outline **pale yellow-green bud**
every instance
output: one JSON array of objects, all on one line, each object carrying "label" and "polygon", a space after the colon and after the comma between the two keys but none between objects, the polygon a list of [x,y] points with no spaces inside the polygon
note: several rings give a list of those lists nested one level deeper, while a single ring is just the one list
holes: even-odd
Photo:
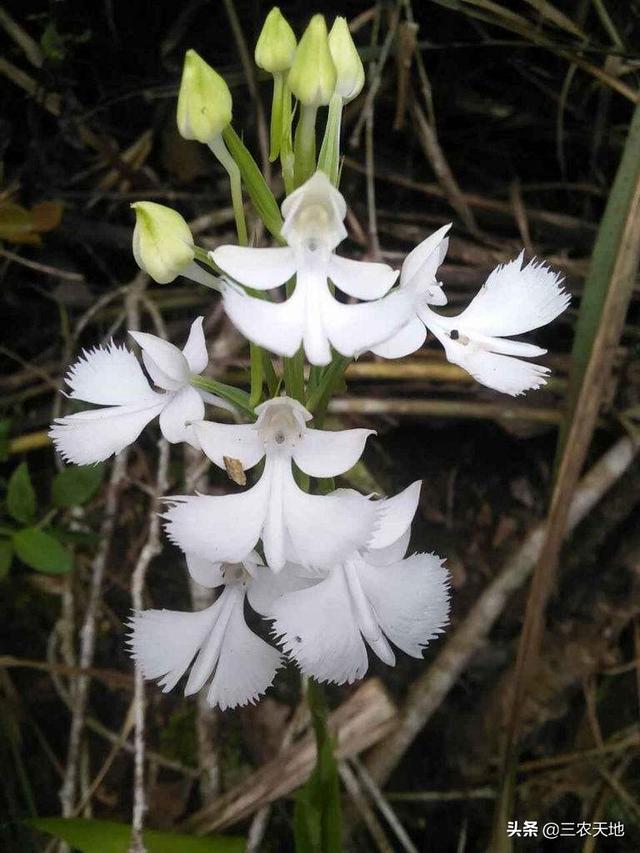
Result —
[{"label": "pale yellow-green bud", "polygon": [[342,17],[336,17],[328,37],[328,41],[331,54],[337,73],[336,90],[346,102],[356,98],[364,86],[365,76],[363,65],[350,33],[346,19]]},{"label": "pale yellow-green bud", "polygon": [[299,43],[288,78],[288,84],[295,97],[305,106],[317,107],[328,104],[334,92],[336,83],[336,69],[329,48],[328,37],[325,19],[322,15],[318,14],[312,18]]},{"label": "pale yellow-green bud", "polygon": [[198,141],[207,144],[220,134],[232,119],[232,98],[228,87],[223,78],[192,49],[186,52],[178,99],[177,120],[179,132],[185,139]]},{"label": "pale yellow-green bud", "polygon": [[188,225],[181,215],[169,207],[149,201],[140,201],[131,205],[136,214],[136,223],[133,234],[133,253],[138,266],[158,283],[163,284],[171,282],[187,268],[194,260],[194,241]]},{"label": "pale yellow-green bud", "polygon": [[282,73],[291,67],[294,57],[297,43],[295,34],[277,6],[271,9],[265,21],[256,45],[254,57],[257,66],[272,74]]}]

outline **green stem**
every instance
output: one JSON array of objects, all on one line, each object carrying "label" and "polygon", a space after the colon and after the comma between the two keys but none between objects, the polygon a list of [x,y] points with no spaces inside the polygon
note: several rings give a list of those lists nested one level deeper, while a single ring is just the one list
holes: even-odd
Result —
[{"label": "green stem", "polygon": [[294,165],[294,179],[296,187],[301,186],[316,170],[316,122],[318,107],[300,104],[300,116],[295,134],[294,151],[295,158]]},{"label": "green stem", "polygon": [[330,99],[326,126],[318,160],[318,168],[325,172],[334,186],[338,186],[339,177],[340,140],[343,99],[337,92]]},{"label": "green stem", "polygon": [[255,421],[256,416],[250,401],[250,397],[246,392],[232,386],[227,385],[211,378],[192,374],[190,382],[192,386],[209,392],[231,402],[235,406]]},{"label": "green stem", "polygon": [[343,377],[345,371],[351,360],[352,359],[342,356],[335,356],[332,362],[325,370],[317,387],[309,396],[306,402],[306,407],[314,416],[314,424],[316,428],[320,428],[324,420],[330,398],[337,385]]},{"label": "green stem", "polygon": [[282,133],[280,147],[280,159],[283,179],[286,195],[291,194],[295,190],[294,171],[294,167],[295,159],[292,142],[292,125],[293,121],[292,100],[292,96],[286,79],[285,79],[283,91],[282,110]]},{"label": "green stem", "polygon": [[239,243],[245,247],[248,243],[248,239],[242,194],[242,183],[240,169],[227,148],[222,136],[218,134],[208,146],[228,173],[230,183],[231,197]]},{"label": "green stem", "polygon": [[273,86],[272,103],[270,127],[270,150],[269,159],[272,163],[278,158],[283,134],[283,110],[284,88],[284,76],[282,72],[273,74]]}]

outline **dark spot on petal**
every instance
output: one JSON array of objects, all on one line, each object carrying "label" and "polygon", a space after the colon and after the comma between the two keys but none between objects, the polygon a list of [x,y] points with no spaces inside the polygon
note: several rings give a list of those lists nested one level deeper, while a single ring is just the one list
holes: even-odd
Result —
[{"label": "dark spot on petal", "polygon": [[451,330],[450,334],[450,338],[453,340],[458,340],[460,335],[459,336],[459,331],[454,329],[455,330]]},{"label": "dark spot on petal", "polygon": [[277,432],[275,436],[275,439],[276,443],[280,444],[284,443],[285,439],[284,433],[282,432]]},{"label": "dark spot on petal", "polygon": [[301,642],[301,637],[299,636],[295,636],[295,638],[294,638],[296,642]]}]

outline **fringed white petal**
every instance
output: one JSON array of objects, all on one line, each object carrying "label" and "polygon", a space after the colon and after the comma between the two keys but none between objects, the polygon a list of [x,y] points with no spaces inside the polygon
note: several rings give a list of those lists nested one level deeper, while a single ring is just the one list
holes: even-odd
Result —
[{"label": "fringed white petal", "polygon": [[296,273],[296,260],[293,250],[288,247],[266,248],[254,248],[229,245],[222,245],[209,254],[215,264],[229,276],[242,284],[257,290],[265,290],[274,288],[287,282]]},{"label": "fringed white petal", "polygon": [[217,618],[218,606],[217,602],[210,607],[196,613],[165,610],[149,610],[136,612],[129,623],[132,630],[130,641],[132,656],[141,668],[144,678],[159,680],[164,692],[171,690],[185,673],[210,632]]},{"label": "fringed white petal", "polygon": [[377,502],[379,508],[379,516],[378,525],[369,543],[369,549],[382,549],[396,542],[407,530],[410,526],[418,505],[421,486],[421,481],[417,480],[393,497]]},{"label": "fringed white petal", "polygon": [[265,449],[254,424],[235,425],[204,421],[194,425],[194,430],[201,448],[210,460],[224,470],[225,466],[224,457],[239,460],[244,470],[248,470],[258,463],[265,453]]},{"label": "fringed white petal", "polygon": [[68,370],[65,380],[71,388],[70,397],[99,405],[118,405],[138,403],[147,398],[153,399],[154,394],[135,356],[123,346],[119,347],[111,341],[107,346],[84,350],[80,357]]},{"label": "fringed white petal", "polygon": [[307,429],[293,450],[293,459],[300,469],[309,475],[315,477],[332,477],[337,476],[345,472],[355,465],[362,455],[366,441],[369,435],[375,434],[375,431],[366,429],[355,429],[336,431],[329,431],[314,429]]},{"label": "fringed white petal", "polygon": [[417,317],[413,317],[409,322],[387,340],[371,349],[374,354],[387,359],[392,359],[401,358],[414,352],[421,348],[425,341],[427,333],[424,323]]},{"label": "fringed white petal", "polygon": [[204,318],[201,316],[194,320],[191,325],[189,335],[186,343],[182,351],[188,363],[191,373],[196,374],[202,373],[208,364],[208,353],[203,328],[203,322]]},{"label": "fringed white petal", "polygon": [[426,554],[416,554],[397,563],[381,567],[361,562],[358,573],[365,595],[371,604],[381,627],[387,637],[399,648],[411,656],[421,658],[424,645],[441,633],[448,620],[449,604],[448,573],[438,556]]},{"label": "fringed white petal", "polygon": [[350,489],[341,489],[324,496],[307,494],[298,488],[292,476],[285,480],[284,503],[284,516],[293,551],[289,556],[306,567],[321,569],[338,564],[354,551],[365,548],[370,544],[379,517],[381,502],[375,502]]},{"label": "fringed white petal", "polygon": [[163,515],[168,522],[166,529],[168,537],[186,553],[192,553],[215,562],[241,562],[258,542],[266,514],[269,497],[269,480],[263,476],[255,486],[241,493],[218,496],[189,496],[170,499],[179,501]]},{"label": "fringed white petal", "polygon": [[325,331],[334,348],[344,356],[352,356],[366,351],[388,339],[411,319],[414,312],[414,303],[410,293],[398,287],[384,299],[353,305],[348,305],[337,302],[326,288],[322,302],[322,319]]},{"label": "fringed white petal", "polygon": [[490,336],[506,336],[517,335],[537,328],[555,319],[569,304],[570,296],[561,286],[562,276],[540,263],[533,261],[522,268],[524,254],[520,254],[516,259],[496,268],[489,276],[486,282],[469,305],[458,318],[462,326]]},{"label": "fringed white petal", "polygon": [[448,360],[466,370],[479,382],[488,387],[512,396],[516,396],[545,385],[550,372],[549,368],[506,355],[498,354],[482,349],[467,347],[451,341],[444,344]]},{"label": "fringed white petal", "polygon": [[185,384],[189,382],[190,370],[188,362],[184,354],[173,344],[154,335],[142,332],[130,331],[129,333],[139,345],[148,358],[152,360],[160,371],[171,380]]},{"label": "fringed white petal", "polygon": [[119,452],[138,438],[143,428],[160,413],[165,404],[164,395],[153,394],[156,401],[143,408],[139,405],[117,406],[83,412],[57,419],[48,433],[57,450],[65,461],[81,465],[100,462]]},{"label": "fringed white petal", "polygon": [[224,584],[225,581],[221,563],[205,559],[195,554],[185,553],[188,571],[193,580],[202,586],[209,588],[215,588]]},{"label": "fringed white petal", "polygon": [[250,630],[246,623],[243,612],[244,592],[236,586],[228,588],[227,594],[233,594],[236,599],[228,621],[214,676],[207,694],[207,703],[213,707],[217,706],[222,710],[255,702],[271,685],[277,671],[282,665],[283,659],[280,653]]},{"label": "fringed white petal", "polygon": [[274,603],[271,615],[274,619],[273,635],[282,638],[283,649],[293,657],[304,674],[323,682],[350,683],[365,676],[368,666],[366,648],[356,621],[343,569],[339,568],[332,571],[326,579],[310,588],[288,594]]},{"label": "fringed white petal", "polygon": [[304,303],[297,288],[289,299],[282,303],[269,302],[247,295],[236,288],[226,283],[223,288],[223,295],[225,310],[229,318],[240,332],[249,340],[277,354],[292,357],[298,350],[302,342],[304,327]]},{"label": "fringed white petal", "polygon": [[194,387],[186,386],[172,395],[169,401],[160,414],[160,427],[163,435],[171,443],[187,442],[194,445],[194,436],[191,425],[194,422],[200,422],[204,417],[204,402]]},{"label": "fringed white petal", "polygon": [[185,695],[192,695],[202,689],[214,671],[217,664],[222,650],[229,621],[234,608],[244,600],[244,591],[238,583],[223,588],[210,611],[214,616],[211,629],[201,646],[191,668],[185,687]]},{"label": "fringed white petal", "polygon": [[448,246],[448,240],[446,236],[451,227],[451,222],[439,229],[415,247],[406,257],[402,265],[400,281],[402,285],[408,284],[416,277],[414,283],[420,291],[429,286],[435,281],[438,268],[444,259]]},{"label": "fringed white petal", "polygon": [[372,300],[384,296],[396,280],[399,273],[387,264],[355,260],[332,255],[329,262],[328,275],[332,282],[343,292],[353,297],[364,300]]}]

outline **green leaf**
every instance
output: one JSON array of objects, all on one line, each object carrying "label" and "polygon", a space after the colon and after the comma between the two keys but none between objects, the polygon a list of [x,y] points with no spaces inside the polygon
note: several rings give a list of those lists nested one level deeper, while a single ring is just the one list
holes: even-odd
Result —
[{"label": "green leaf", "polygon": [[9,571],[13,559],[14,549],[11,540],[0,540],[0,580],[6,577]]},{"label": "green leaf", "polygon": [[[130,840],[131,830],[129,825],[110,821],[75,818],[38,818],[25,821],[28,826],[51,835],[66,842],[83,853],[128,853]],[[184,834],[146,830],[144,834],[144,842],[148,853],[242,853],[245,848],[244,839],[236,836],[215,836],[197,837]]]},{"label": "green leaf", "polygon": [[266,183],[262,174],[253,157],[231,125],[227,125],[222,135],[229,151],[239,168],[245,186],[259,215],[267,228],[275,237],[279,237],[282,224],[282,220],[277,202],[272,192]]},{"label": "green leaf", "polygon": [[49,534],[36,528],[30,527],[21,530],[14,534],[13,543],[17,556],[28,566],[38,571],[51,574],[62,574],[70,571],[73,565],[73,559],[71,553],[55,538]]},{"label": "green leaf", "polygon": [[218,381],[209,377],[197,376],[192,375],[191,380],[191,385],[197,388],[201,388],[227,400],[255,420],[256,416],[252,406],[251,406],[249,394],[242,390]]},{"label": "green leaf", "polygon": [[308,684],[307,696],[316,738],[317,752],[316,766],[308,780],[297,793],[294,817],[294,832],[296,853],[342,853],[341,813],[340,794],[337,764],[334,753],[334,742],[326,726],[327,712],[326,703],[321,685],[311,680]]},{"label": "green leaf", "polygon": [[52,485],[52,502],[55,507],[65,507],[81,505],[89,501],[97,491],[102,481],[104,470],[104,465],[87,465],[83,466],[67,466],[55,476]]},{"label": "green leaf", "polygon": [[28,524],[33,521],[36,510],[36,498],[26,462],[22,462],[13,472],[8,483],[7,498],[7,509],[12,517],[23,524]]}]

